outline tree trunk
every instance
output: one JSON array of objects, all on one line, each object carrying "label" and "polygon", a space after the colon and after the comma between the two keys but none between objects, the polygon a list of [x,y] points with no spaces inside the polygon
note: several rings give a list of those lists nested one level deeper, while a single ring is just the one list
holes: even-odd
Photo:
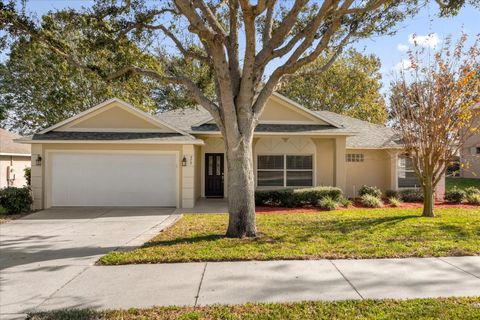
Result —
[{"label": "tree trunk", "polygon": [[228,195],[229,217],[229,222],[226,236],[239,238],[256,236],[255,206],[254,195],[255,190],[254,181],[253,156],[252,145],[252,139],[244,139],[235,147],[231,147],[226,144],[226,148],[228,173]]},{"label": "tree trunk", "polygon": [[434,205],[434,188],[432,184],[430,183],[426,183],[426,184],[423,188],[424,199],[424,203],[422,216],[427,217],[434,217],[434,211],[433,213]]}]

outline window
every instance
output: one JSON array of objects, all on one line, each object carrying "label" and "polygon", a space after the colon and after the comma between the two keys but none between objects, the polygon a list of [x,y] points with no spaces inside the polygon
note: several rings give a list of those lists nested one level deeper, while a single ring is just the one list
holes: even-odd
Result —
[{"label": "window", "polygon": [[480,147],[476,147],[476,154],[480,154]]},{"label": "window", "polygon": [[313,157],[310,155],[259,155],[257,158],[257,186],[274,187],[272,186],[281,187],[313,186]]},{"label": "window", "polygon": [[363,162],[364,160],[364,154],[346,154],[346,162]]},{"label": "window", "polygon": [[412,159],[405,156],[400,156],[398,160],[398,188],[406,188],[419,187],[420,185],[419,181],[413,168],[413,164]]}]

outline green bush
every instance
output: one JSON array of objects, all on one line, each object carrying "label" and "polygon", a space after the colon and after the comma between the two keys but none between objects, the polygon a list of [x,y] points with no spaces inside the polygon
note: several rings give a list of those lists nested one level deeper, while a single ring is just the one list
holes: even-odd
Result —
[{"label": "green bush", "polygon": [[371,186],[363,185],[359,190],[358,192],[360,197],[364,196],[365,195],[370,195],[379,198],[382,196],[382,193],[380,189],[375,186]]},{"label": "green bush", "polygon": [[21,188],[12,187],[8,187],[0,190],[0,206],[4,208],[7,214],[17,214],[23,212],[29,211],[30,207],[33,202],[29,189],[25,187]]},{"label": "green bush", "polygon": [[328,196],[321,199],[318,202],[318,206],[322,209],[330,211],[338,209],[338,203],[330,197]]},{"label": "green bush", "polygon": [[399,192],[400,198],[402,201],[407,202],[423,202],[424,196],[423,198],[423,193],[421,189],[404,189]]},{"label": "green bush", "polygon": [[386,190],[385,192],[385,196],[387,199],[391,198],[395,198],[400,199],[400,195],[398,191],[396,190]]},{"label": "green bush", "polygon": [[304,205],[317,205],[320,200],[326,197],[329,197],[335,201],[338,201],[342,198],[343,194],[341,189],[334,187],[315,187],[311,188],[291,189],[267,190],[257,190],[255,193],[255,202],[257,206],[265,205],[269,205],[285,207],[298,207]]},{"label": "green bush", "polygon": [[466,196],[466,192],[463,190],[456,187],[453,188],[445,192],[445,196],[444,197],[445,201],[453,203],[462,203]]},{"label": "green bush", "polygon": [[468,204],[476,205],[480,205],[480,194],[470,194],[466,196],[466,200]]},{"label": "green bush", "polygon": [[394,197],[390,197],[389,196],[388,201],[393,207],[400,207],[402,203],[401,202],[398,198]]},{"label": "green bush", "polygon": [[368,194],[363,194],[365,195],[361,196],[361,203],[366,207],[375,208],[379,208],[383,207],[383,203],[381,199],[372,195]]},{"label": "green bush", "polygon": [[464,190],[467,197],[473,195],[480,195],[480,189],[476,187],[467,187],[469,188],[465,188]]},{"label": "green bush", "polygon": [[31,169],[30,167],[26,167],[25,169],[24,167],[24,176],[27,182],[27,186],[31,186]]},{"label": "green bush", "polygon": [[351,206],[352,205],[352,201],[349,199],[345,197],[342,197],[339,202],[343,207],[347,208]]}]

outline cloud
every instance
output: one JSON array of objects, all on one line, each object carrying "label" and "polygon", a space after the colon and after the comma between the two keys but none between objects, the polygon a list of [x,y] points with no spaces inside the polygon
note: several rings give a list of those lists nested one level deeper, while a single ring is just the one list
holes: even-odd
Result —
[{"label": "cloud", "polygon": [[397,45],[397,49],[400,51],[404,52],[408,50],[409,48],[409,46],[402,43],[400,43]]},{"label": "cloud", "polygon": [[432,34],[424,35],[420,35],[410,34],[408,40],[409,43],[413,45],[417,44],[416,45],[424,47],[434,48],[439,44],[441,43],[441,39],[439,37],[436,33],[430,33]]},{"label": "cloud", "polygon": [[408,59],[402,59],[401,62],[397,63],[394,68],[395,70],[400,71],[409,69],[412,65],[411,61]]}]

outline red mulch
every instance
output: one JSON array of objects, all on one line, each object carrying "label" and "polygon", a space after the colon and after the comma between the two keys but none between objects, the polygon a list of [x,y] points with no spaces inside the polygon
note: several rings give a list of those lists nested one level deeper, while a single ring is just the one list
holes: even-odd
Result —
[{"label": "red mulch", "polygon": [[[316,213],[326,211],[312,206],[308,206],[297,208],[290,208],[271,206],[256,206],[256,214],[277,214],[300,213]],[[443,202],[435,202],[435,208],[447,208],[470,209],[480,209],[480,206],[476,205],[462,204],[455,204]],[[419,209],[423,208],[423,203],[403,203],[398,207],[394,207],[389,204],[385,204],[384,208],[397,209]],[[339,210],[352,209],[373,209],[371,208],[367,208],[357,201],[354,201],[352,205],[348,208],[340,207]]]}]

